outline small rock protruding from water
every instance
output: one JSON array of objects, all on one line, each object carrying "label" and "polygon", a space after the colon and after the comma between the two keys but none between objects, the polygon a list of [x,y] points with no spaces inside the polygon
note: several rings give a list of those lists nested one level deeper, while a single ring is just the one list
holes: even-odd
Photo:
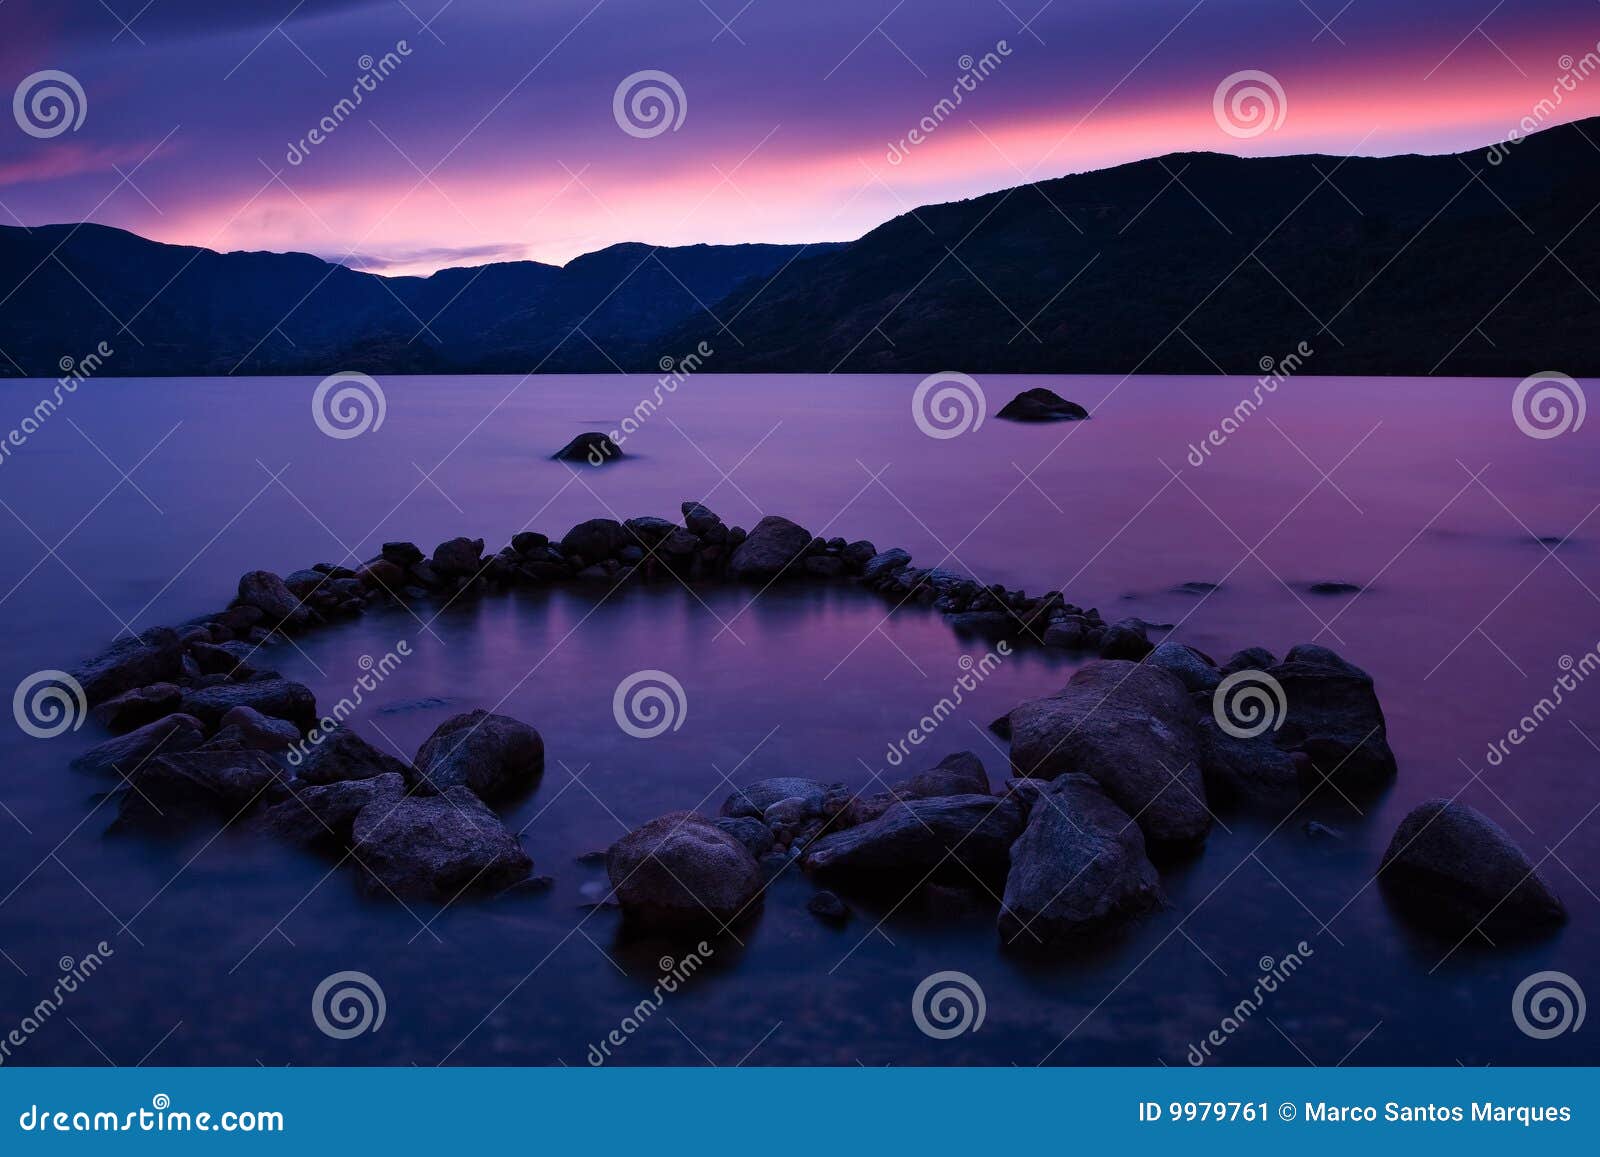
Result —
[{"label": "small rock protruding from water", "polygon": [[586,432],[578,435],[552,456],[554,460],[585,463],[595,466],[601,466],[621,459],[624,455],[619,446],[606,434],[599,432]]},{"label": "small rock protruding from water", "polygon": [[1039,387],[1019,393],[998,412],[998,418],[1022,422],[1040,422],[1082,420],[1089,418],[1089,412],[1079,404],[1066,400],[1047,388]]}]

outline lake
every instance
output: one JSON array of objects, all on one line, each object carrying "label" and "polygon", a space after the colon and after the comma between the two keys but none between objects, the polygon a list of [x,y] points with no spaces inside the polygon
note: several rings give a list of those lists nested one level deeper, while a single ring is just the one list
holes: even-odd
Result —
[{"label": "lake", "polygon": [[[313,419],[311,378],[87,381],[0,463],[1,687],[84,660],[122,629],[176,623],[227,604],[242,572],[369,558],[383,541],[484,537],[491,553],[524,527],[558,535],[587,517],[678,516],[682,499],[702,499],[734,526],[782,513],[824,537],[864,538],[1008,586],[1162,624],[1219,660],[1246,646],[1328,645],[1375,676],[1400,777],[1374,802],[1315,801],[1287,821],[1223,811],[1203,854],[1162,873],[1168,906],[1085,956],[1022,962],[1000,952],[992,912],[949,921],[862,905],[841,930],[806,913],[811,885],[794,870],[778,878],[757,921],[712,948],[707,966],[611,1052],[621,1064],[1176,1065],[1250,993],[1261,971],[1305,943],[1304,965],[1213,1053],[1215,1064],[1596,1064],[1600,1033],[1531,1040],[1512,1021],[1512,993],[1523,977],[1550,968],[1600,986],[1600,684],[1583,687],[1496,767],[1485,754],[1600,637],[1600,423],[1549,440],[1527,437],[1512,418],[1513,381],[1290,378],[1207,454],[1194,452],[1256,387],[1254,379],[980,376],[989,417],[958,437],[930,438],[912,416],[917,376],[700,376],[685,380],[624,442],[624,462],[576,471],[548,456],[579,431],[614,429],[657,384],[644,376],[388,378],[383,424],[349,439],[327,437]],[[332,702],[400,639],[414,652],[352,723],[378,746],[408,754],[450,714],[488,706],[537,726],[548,750],[543,783],[505,816],[553,887],[543,894],[433,908],[367,901],[328,863],[232,829],[169,841],[105,836],[104,784],[66,766],[103,735],[94,724],[50,740],[0,728],[0,1032],[50,994],[59,963],[110,946],[104,966],[8,1058],[7,1064],[577,1064],[651,992],[670,945],[621,939],[601,867],[578,861],[643,821],[682,807],[714,811],[734,783],[792,774],[859,787],[921,768],[888,768],[885,754],[986,648],[919,606],[898,610],[852,587],[693,590],[669,584],[617,591],[519,592],[426,612],[376,612],[271,650],[269,664]],[[1370,880],[1399,818],[1423,799],[1460,794],[1518,840],[1569,905],[1570,923],[1531,947],[1462,946],[1410,929]],[[1023,699],[1055,691],[1085,657],[1032,649],[1007,658],[924,747],[928,762],[968,749],[1003,783],[1007,749],[985,726]],[[649,741],[623,733],[611,713],[618,682],[642,668],[668,671],[686,691],[683,726]],[[320,980],[344,969],[370,974],[387,1000],[381,1029],[346,1041],[319,1032],[309,1008]],[[985,994],[982,1028],[947,1040],[920,1032],[910,1008],[918,983],[941,970],[967,973]],[[1043,384],[1093,411],[1089,422],[1018,426],[993,415],[1015,392]],[[0,429],[16,427],[54,383],[0,382]],[[1312,594],[1325,580],[1361,584],[1361,594]]]}]

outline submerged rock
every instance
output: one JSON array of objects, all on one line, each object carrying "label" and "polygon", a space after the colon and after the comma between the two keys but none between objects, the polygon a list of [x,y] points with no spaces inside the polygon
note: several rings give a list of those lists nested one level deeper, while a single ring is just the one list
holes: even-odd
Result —
[{"label": "submerged rock", "polygon": [[1310,584],[1307,589],[1311,593],[1321,595],[1332,595],[1356,593],[1362,591],[1363,587],[1358,584],[1345,581],[1321,581]]},{"label": "submerged rock", "polygon": [[1019,393],[998,412],[997,416],[1003,419],[1025,422],[1079,420],[1089,418],[1089,412],[1079,404],[1068,401],[1047,388],[1038,387]]},{"label": "submerged rock", "polygon": [[734,552],[729,562],[729,577],[743,581],[770,581],[782,575],[794,575],[799,568],[792,566],[808,549],[812,541],[811,533],[789,519],[770,515],[760,520]]},{"label": "submerged rock", "polygon": [[1479,929],[1493,941],[1524,938],[1550,930],[1567,919],[1565,906],[1532,862],[1498,825],[1468,805],[1436,798],[1417,806],[1401,821],[1378,869],[1379,879],[1404,912],[1418,922],[1451,935],[1465,936]]},{"label": "submerged rock", "polygon": [[576,437],[551,456],[556,460],[574,462],[585,462],[591,465],[599,466],[620,460],[624,456],[619,446],[606,434],[598,432],[585,432]]},{"label": "submerged rock", "polygon": [[1204,840],[1212,825],[1200,768],[1201,751],[1195,709],[1185,689],[1174,675],[1157,667],[1120,660],[1101,660],[1082,667],[1056,695],[1026,702],[1011,712],[1013,769],[1018,777],[1048,779],[1072,772],[1085,772],[1098,780],[1121,808],[1135,817],[1151,845],[1193,846]]},{"label": "submerged rock", "polygon": [[706,817],[680,811],[660,817],[627,834],[608,850],[606,866],[615,896],[627,919],[642,926],[667,929],[724,927],[752,909],[762,892],[765,876],[747,847]]},{"label": "submerged rock", "polygon": [[490,802],[503,801],[531,788],[544,770],[544,744],[536,729],[516,719],[480,709],[452,717],[440,725],[419,749],[415,761],[415,779],[426,791],[443,792],[456,785],[468,787],[480,798]]},{"label": "submerged rock", "polygon": [[371,894],[449,903],[462,896],[494,893],[516,884],[528,876],[533,865],[517,838],[482,801],[464,786],[454,786],[438,796],[407,796],[397,801],[377,797],[357,814],[352,825],[352,846],[364,889]]},{"label": "submerged rock", "polygon": [[998,922],[1003,944],[1021,950],[1061,948],[1160,905],[1161,897],[1157,872],[1146,856],[1144,839],[1137,824],[1107,794],[1096,780],[1085,774],[1069,774],[1056,779],[1035,798],[1027,826],[1010,850],[1010,865]]},{"label": "submerged rock", "polygon": [[841,898],[831,891],[820,890],[811,897],[807,904],[807,910],[823,922],[837,926],[847,923],[851,915],[851,910]]}]

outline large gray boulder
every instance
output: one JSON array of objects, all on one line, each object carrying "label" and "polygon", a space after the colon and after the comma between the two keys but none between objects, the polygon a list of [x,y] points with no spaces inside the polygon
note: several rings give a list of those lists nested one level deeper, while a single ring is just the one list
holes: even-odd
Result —
[{"label": "large gray boulder", "polygon": [[1292,648],[1284,660],[1266,671],[1283,689],[1287,712],[1283,723],[1272,736],[1275,743],[1286,750],[1303,752],[1309,757],[1312,782],[1320,783],[1325,777],[1347,793],[1370,793],[1389,784],[1396,776],[1396,761],[1387,741],[1385,719],[1369,674],[1325,647],[1303,644]]},{"label": "large gray boulder", "polygon": [[729,563],[729,575],[735,579],[746,581],[770,581],[782,575],[794,575],[799,569],[791,565],[802,556],[811,543],[812,537],[809,531],[790,520],[779,516],[767,516],[760,520],[734,552]]},{"label": "large gray boulder", "polygon": [[960,795],[898,802],[873,821],[822,837],[807,848],[802,863],[809,872],[866,886],[882,886],[905,882],[914,884],[930,877],[969,886],[975,878],[997,882],[1004,878],[1009,865],[1009,847],[1023,828],[1024,812],[1017,800],[984,795]]},{"label": "large gray boulder", "polygon": [[321,784],[368,779],[387,774],[398,774],[404,778],[413,778],[413,772],[405,763],[375,747],[346,726],[342,726],[322,736],[319,742],[307,744],[303,755],[291,755],[290,762],[300,780],[310,784]]},{"label": "large gray boulder", "polygon": [[1566,920],[1566,908],[1542,874],[1500,826],[1468,805],[1437,798],[1420,804],[1403,818],[1382,860],[1378,877],[1399,908],[1418,922],[1457,937],[1479,930],[1494,942],[1524,938],[1549,930]]},{"label": "large gray boulder", "polygon": [[171,714],[126,734],[98,744],[74,759],[71,764],[74,769],[94,773],[110,773],[128,777],[155,753],[174,754],[199,747],[205,738],[205,727],[199,719],[187,714]]},{"label": "large gray boulder", "polygon": [[517,719],[479,709],[450,718],[440,725],[419,749],[415,761],[415,781],[425,790],[441,793],[454,786],[465,786],[486,802],[500,802],[530,789],[544,770],[544,744],[538,731]]},{"label": "large gray boulder", "polygon": [[1172,848],[1194,847],[1205,839],[1212,825],[1201,769],[1202,755],[1195,708],[1181,682],[1166,670],[1126,660],[1104,660],[1087,664],[1055,695],[1026,702],[1010,713],[1013,769],[1018,777],[1048,779],[1079,771],[1097,779],[1116,803],[1137,820],[1149,844]]},{"label": "large gray boulder", "polygon": [[238,706],[249,707],[263,715],[286,720],[296,725],[303,734],[316,724],[315,698],[310,689],[299,683],[279,678],[243,683],[222,683],[193,690],[185,695],[181,705],[182,711],[198,718],[209,726],[219,726],[224,716]]},{"label": "large gray boulder", "polygon": [[608,850],[605,862],[615,897],[628,920],[641,926],[666,929],[723,928],[754,909],[765,880],[753,854],[739,840],[707,818],[693,813],[679,812],[662,816],[623,837]]},{"label": "large gray boulder", "polygon": [[146,631],[138,636],[120,639],[100,654],[71,672],[84,691],[89,704],[94,705],[151,684],[175,681],[183,675],[182,661],[183,649],[180,636],[170,628],[158,627]]},{"label": "large gray boulder", "polygon": [[1003,944],[1019,950],[1051,949],[1069,946],[1161,904],[1158,875],[1147,857],[1141,829],[1091,776],[1069,773],[1042,789],[1034,800],[1027,827],[1010,849],[1010,863],[998,925]]},{"label": "large gray boulder", "polygon": [[312,610],[291,592],[282,578],[269,571],[255,570],[241,576],[238,586],[237,604],[259,609],[265,615],[262,624],[269,631],[289,627],[303,626],[312,620]]},{"label": "large gray boulder", "polygon": [[375,798],[356,815],[352,825],[352,850],[363,889],[371,894],[449,904],[462,896],[495,893],[525,880],[534,865],[516,837],[484,803],[465,787],[455,786],[436,796],[408,796],[396,801],[383,797]]}]

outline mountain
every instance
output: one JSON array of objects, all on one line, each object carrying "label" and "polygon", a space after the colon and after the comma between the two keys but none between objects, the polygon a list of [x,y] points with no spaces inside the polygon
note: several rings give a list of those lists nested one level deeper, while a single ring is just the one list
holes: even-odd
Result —
[{"label": "mountain", "polygon": [[55,376],[61,357],[80,357],[104,341],[115,351],[106,372],[118,375],[326,374],[342,368],[379,372],[503,372],[612,370],[608,356],[652,367],[662,355],[688,352],[658,345],[663,332],[684,325],[707,304],[723,299],[746,279],[768,277],[799,253],[801,247],[763,244],[664,248],[625,243],[577,258],[562,267],[527,261],[442,270],[428,277],[384,277],[355,271],[306,254],[228,253],[152,242],[122,230],[88,224],[0,228],[0,366],[10,375]]},{"label": "mountain", "polygon": [[[1570,374],[1600,374],[1600,204],[1600,119],[1550,129],[1498,149],[1451,156],[1242,158],[1204,153],[1172,155],[904,213],[844,249],[796,262],[770,284],[741,290],[715,308],[743,343],[719,352],[718,370],[921,371],[947,370],[1260,374],[1263,358],[1279,359],[1307,342],[1306,373],[1513,375],[1554,368]],[[692,324],[667,344],[683,344],[700,326]]]},{"label": "mountain", "polygon": [[971,371],[1254,374],[1306,343],[1305,371],[1317,374],[1600,374],[1600,204],[1600,118],[1549,129],[1508,145],[1451,156],[1242,158],[1208,153],[1176,154],[909,211],[847,245],[613,246],[558,267],[522,261],[392,279],[360,273],[302,254],[227,253],[159,244],[99,225],[0,229],[0,368],[51,377],[59,360],[110,342],[117,375],[370,372],[646,371],[706,340],[716,349],[716,371]]}]

